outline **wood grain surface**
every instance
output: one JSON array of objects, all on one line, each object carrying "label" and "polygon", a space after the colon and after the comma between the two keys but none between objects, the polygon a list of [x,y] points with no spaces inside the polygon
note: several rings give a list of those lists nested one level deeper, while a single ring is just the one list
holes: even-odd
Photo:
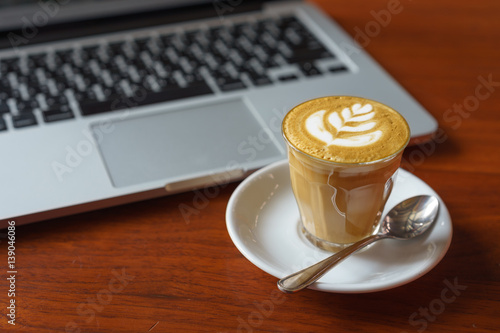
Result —
[{"label": "wood grain surface", "polygon": [[[363,294],[337,294],[306,290],[297,294],[285,295],[277,292],[276,279],[251,264],[233,245],[225,227],[225,212],[228,200],[237,183],[212,189],[212,198],[202,202],[187,221],[180,212],[180,205],[193,205],[196,200],[196,191],[22,226],[16,228],[16,326],[8,325],[6,316],[8,312],[7,239],[0,238],[0,332],[7,332],[394,332],[500,332],[500,201],[500,1],[430,0],[336,0],[314,0],[351,35],[372,28],[370,40],[357,39],[370,54],[438,120],[440,129],[437,139],[423,145],[410,148],[405,152],[403,167],[425,181],[439,193],[449,209],[453,223],[453,240],[447,255],[433,270],[412,283],[387,291]],[[389,22],[376,28],[376,15],[397,5],[398,12],[391,15]],[[442,302],[443,294],[449,283],[459,285],[452,301]]]}]

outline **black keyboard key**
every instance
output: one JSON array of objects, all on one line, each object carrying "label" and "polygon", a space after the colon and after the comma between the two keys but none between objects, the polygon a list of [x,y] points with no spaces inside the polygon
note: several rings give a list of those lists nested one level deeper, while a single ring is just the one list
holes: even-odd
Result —
[{"label": "black keyboard key", "polygon": [[135,39],[135,43],[138,48],[139,51],[145,51],[149,50],[149,44],[151,40],[149,37],[145,37],[147,38],[141,38]]},{"label": "black keyboard key", "polygon": [[182,52],[186,47],[187,42],[183,37],[182,35],[178,34],[171,34],[167,35],[164,35],[160,36],[160,39],[163,44],[165,48],[172,47],[178,52]]},{"label": "black keyboard key", "polygon": [[3,59],[0,59],[0,75],[1,77],[5,77],[10,70],[8,67],[8,66],[4,61]]},{"label": "black keyboard key", "polygon": [[227,82],[222,85],[219,85],[219,88],[223,91],[227,92],[246,88],[246,86],[242,81],[238,80],[232,80],[228,82]]},{"label": "black keyboard key", "polygon": [[0,113],[0,132],[3,131],[7,130],[7,126],[5,121],[1,115]]},{"label": "black keyboard key", "polygon": [[[126,104],[121,103],[117,103],[118,99],[113,98],[106,101],[84,101],[80,102],[80,106],[81,112],[84,116],[103,113],[125,108]],[[116,106],[123,105],[123,107],[118,107]]]},{"label": "black keyboard key", "polygon": [[285,82],[288,81],[292,81],[298,79],[297,75],[293,74],[286,74],[288,75],[283,75],[279,77],[278,76],[279,81]]},{"label": "black keyboard key", "polygon": [[185,37],[188,45],[192,46],[192,45],[200,43],[201,44],[203,44],[203,38],[199,30],[195,30],[193,31],[189,31],[185,33]]},{"label": "black keyboard key", "polygon": [[19,113],[32,113],[35,108],[38,108],[38,103],[35,98],[31,100],[27,101],[17,101],[16,105]]},{"label": "black keyboard key", "polygon": [[[273,68],[280,67],[280,63],[277,61],[277,57],[275,56],[271,57],[269,57],[263,64],[264,67],[267,68]],[[286,61],[285,62],[286,64]]]},{"label": "black keyboard key", "polygon": [[117,56],[121,56],[125,57],[124,51],[123,48],[124,42],[114,42],[110,44],[109,44],[107,49],[106,50],[107,53],[110,59],[109,65],[112,66],[116,66],[115,61],[112,59]]},{"label": "black keyboard key", "polygon": [[309,62],[307,62],[299,64],[299,66],[303,73],[307,76],[314,76],[323,74],[321,72],[313,63]]},{"label": "black keyboard key", "polygon": [[162,35],[160,36],[160,40],[165,48],[171,45],[171,41],[174,37],[174,34],[169,34],[167,35]]},{"label": "black keyboard key", "polygon": [[289,17],[283,17],[280,22],[281,24],[286,26],[294,24],[300,24],[296,17],[292,16],[287,16]]},{"label": "black keyboard key", "polygon": [[32,113],[21,113],[17,115],[13,115],[12,118],[13,124],[15,128],[21,128],[30,126],[37,125],[37,121],[35,115]]},{"label": "black keyboard key", "polygon": [[87,46],[82,48],[81,52],[82,58],[87,59],[85,60],[92,59],[99,59],[99,57],[100,47],[97,45],[90,45],[92,46]]},{"label": "black keyboard key", "polygon": [[236,38],[241,38],[239,37],[243,36],[247,39],[252,42],[256,40],[259,36],[258,29],[256,26],[248,23],[242,23],[234,26],[233,32],[233,36]]},{"label": "black keyboard key", "polygon": [[[145,94],[139,98],[129,98],[125,97],[111,98],[109,100],[100,102],[81,102],[80,105],[82,115],[86,116],[96,114],[122,109],[129,107],[146,105],[170,101],[209,94],[213,94],[213,92],[209,86],[203,82],[185,88],[177,87],[167,87],[158,92]],[[131,103],[127,103],[128,99]]]},{"label": "black keyboard key", "polygon": [[56,61],[60,63],[72,63],[73,59],[73,49],[67,49],[65,50],[58,51],[55,53],[56,57]]},{"label": "black keyboard key", "polygon": [[344,72],[349,70],[348,69],[346,66],[342,65],[336,65],[338,66],[333,66],[327,69],[331,72],[334,73]]},{"label": "black keyboard key", "polygon": [[221,26],[219,27],[211,28],[208,32],[208,36],[215,40],[221,40],[226,43],[231,44],[233,39],[232,33],[233,31],[231,27],[229,26]]},{"label": "black keyboard key", "polygon": [[72,112],[68,106],[66,105],[53,105],[51,109],[46,110],[42,112],[43,117],[44,121],[48,123],[63,120],[75,118]]},{"label": "black keyboard key", "polygon": [[28,56],[28,66],[31,70],[32,69],[39,67],[45,67],[47,66],[46,59],[46,53],[37,53],[39,54],[35,54]]},{"label": "black keyboard key", "polygon": [[260,86],[267,85],[272,83],[271,79],[266,75],[264,74],[260,74],[254,71],[248,71],[247,74],[250,78],[252,82],[255,86]]},{"label": "black keyboard key", "polygon": [[9,113],[10,111],[10,109],[8,105],[5,100],[0,100],[0,117],[5,113]]},{"label": "black keyboard key", "polygon": [[111,51],[112,50],[114,52],[120,53],[124,50],[122,48],[124,44],[124,42],[120,41],[118,42],[113,42],[108,45]]},{"label": "black keyboard key", "polygon": [[189,86],[185,88],[177,87],[170,88],[168,87],[161,91],[156,93],[150,93],[146,95],[144,99],[138,101],[138,105],[145,105],[169,101],[186,98],[209,94],[213,94],[212,89],[204,82],[199,82],[198,84]]},{"label": "black keyboard key", "polygon": [[267,85],[272,83],[272,82],[267,76],[263,76],[253,77],[251,75],[252,82],[254,85],[259,86]]},{"label": "black keyboard key", "polygon": [[225,76],[223,77],[219,77],[215,80],[220,89],[225,92],[237,90],[246,88],[246,86],[241,80],[237,78],[233,78]]},{"label": "black keyboard key", "polygon": [[59,96],[54,97],[50,96],[45,96],[45,101],[48,106],[48,109],[55,109],[63,107],[64,108],[68,108],[68,100],[65,95],[61,95]]},{"label": "black keyboard key", "polygon": [[2,74],[5,70],[5,72],[19,72],[19,58],[17,57],[14,57],[10,58],[5,58],[0,60]]},{"label": "black keyboard key", "polygon": [[324,58],[333,58],[334,56],[328,51],[322,47],[315,48],[304,47],[300,48],[293,48],[293,55],[287,58],[288,62],[293,64],[296,63],[311,61]]}]

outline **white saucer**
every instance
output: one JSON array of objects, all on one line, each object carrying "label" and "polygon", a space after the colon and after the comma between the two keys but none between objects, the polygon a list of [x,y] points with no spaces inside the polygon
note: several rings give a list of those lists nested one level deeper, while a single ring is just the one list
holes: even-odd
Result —
[{"label": "white saucer", "polygon": [[[256,172],[246,179],[236,188],[229,201],[226,213],[226,221],[229,235],[240,252],[250,261],[264,271],[278,278],[282,278],[292,273],[319,261],[331,254],[312,245],[301,233],[299,227],[300,216],[290,185],[288,162],[284,160],[270,165]],[[394,188],[386,206],[384,213],[404,199],[421,194],[433,194],[440,200],[440,210],[436,223],[429,232],[415,239],[407,241],[386,239],[378,242],[367,249],[351,256],[329,272],[309,288],[327,292],[350,293],[374,292],[393,288],[411,282],[431,270],[443,258],[449,247],[452,236],[452,225],[448,211],[444,203],[435,192],[424,182],[405,170],[399,169]]]}]

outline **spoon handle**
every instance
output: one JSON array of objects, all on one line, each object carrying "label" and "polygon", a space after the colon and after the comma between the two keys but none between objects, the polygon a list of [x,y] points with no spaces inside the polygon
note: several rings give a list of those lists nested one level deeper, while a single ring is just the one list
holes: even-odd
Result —
[{"label": "spoon handle", "polygon": [[376,234],[361,240],[346,248],[315,264],[290,275],[278,281],[278,288],[282,291],[288,293],[296,292],[305,288],[319,279],[334,266],[339,263],[348,256],[355,252],[376,241],[385,238],[389,237],[385,234]]}]

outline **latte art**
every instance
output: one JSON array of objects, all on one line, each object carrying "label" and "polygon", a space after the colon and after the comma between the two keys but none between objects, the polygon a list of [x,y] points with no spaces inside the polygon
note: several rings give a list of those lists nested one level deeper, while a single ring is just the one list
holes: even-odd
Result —
[{"label": "latte art", "polygon": [[[332,112],[325,118],[326,110],[321,110],[312,114],[306,119],[305,124],[307,130],[311,135],[324,142],[328,146],[332,145],[348,147],[357,147],[369,145],[375,142],[381,138],[382,134],[382,130],[376,130],[369,132],[376,126],[376,121],[371,121],[375,114],[372,104],[366,104],[362,107],[361,104],[355,104],[350,108],[344,108],[339,116],[339,112]],[[365,132],[362,134],[342,137],[342,132]],[[335,130],[334,132],[328,130],[325,121],[327,121]]]},{"label": "latte art", "polygon": [[293,108],[285,117],[283,124],[283,133],[287,141],[299,151],[324,160],[342,163],[361,163],[375,161],[393,155],[405,147],[410,137],[409,127],[404,118],[393,109],[381,103],[371,100],[357,97],[343,96],[334,96],[315,99],[301,104]]}]

